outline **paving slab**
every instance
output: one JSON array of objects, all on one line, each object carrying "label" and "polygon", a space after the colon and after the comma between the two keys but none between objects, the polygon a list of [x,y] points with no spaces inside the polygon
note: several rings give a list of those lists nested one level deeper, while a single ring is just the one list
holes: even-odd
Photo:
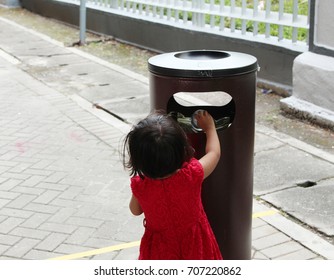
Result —
[{"label": "paving slab", "polygon": [[279,208],[300,220],[302,222],[324,233],[329,236],[334,236],[334,209],[333,205],[334,197],[334,179],[329,180],[325,180],[314,186],[305,188],[305,187],[296,186],[288,189],[263,196],[264,199]]},{"label": "paving slab", "polygon": [[254,179],[254,194],[260,196],[264,194],[292,187],[308,181],[313,182],[318,182],[327,178],[332,178],[334,167],[332,163],[312,155],[306,152],[288,145],[284,145],[276,148],[264,150],[265,151],[258,151],[255,156]]},{"label": "paving slab", "polygon": [[[144,88],[143,90],[141,83],[137,81],[133,80],[125,80],[123,75],[118,74],[109,75],[109,82],[106,84],[95,84],[95,85],[81,90],[78,94],[89,101],[100,104],[111,103],[118,100],[130,100],[138,96],[146,96],[147,99],[149,99],[148,91]],[[118,80],[116,82],[112,80]],[[122,117],[122,115],[119,116]]]}]

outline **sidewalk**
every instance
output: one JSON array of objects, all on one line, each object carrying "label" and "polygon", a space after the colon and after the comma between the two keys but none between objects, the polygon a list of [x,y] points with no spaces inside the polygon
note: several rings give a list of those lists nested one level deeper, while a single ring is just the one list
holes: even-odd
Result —
[{"label": "sidewalk", "polygon": [[[141,219],[130,214],[128,208],[130,194],[128,173],[123,170],[119,153],[123,137],[131,125],[91,105],[97,103],[104,106],[129,123],[146,115],[148,111],[148,82],[145,77],[91,56],[73,48],[68,48],[42,35],[0,18],[0,206],[0,259],[137,259],[139,240],[143,231]],[[334,259],[334,246],[307,228],[317,228],[329,235],[334,236],[333,194],[334,178],[334,156],[290,137],[262,126],[256,126],[254,195],[253,226],[253,259]],[[286,217],[293,216],[296,220]]]}]

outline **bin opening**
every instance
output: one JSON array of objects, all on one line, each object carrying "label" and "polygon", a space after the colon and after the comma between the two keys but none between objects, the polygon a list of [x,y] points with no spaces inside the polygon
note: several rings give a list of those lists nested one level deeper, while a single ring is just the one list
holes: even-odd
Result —
[{"label": "bin opening", "polygon": [[206,60],[221,59],[225,58],[230,57],[230,54],[226,52],[218,51],[212,51],[201,50],[197,51],[189,51],[176,53],[174,56],[181,59],[196,60]]},{"label": "bin opening", "polygon": [[169,100],[167,106],[167,111],[181,126],[186,132],[201,132],[202,130],[197,125],[197,123],[194,117],[195,113],[199,110],[206,110],[211,114],[215,121],[216,129],[218,130],[222,130],[230,127],[234,119],[235,111],[235,103],[232,97],[228,93],[221,91],[215,91],[211,92],[179,92],[174,94]]}]

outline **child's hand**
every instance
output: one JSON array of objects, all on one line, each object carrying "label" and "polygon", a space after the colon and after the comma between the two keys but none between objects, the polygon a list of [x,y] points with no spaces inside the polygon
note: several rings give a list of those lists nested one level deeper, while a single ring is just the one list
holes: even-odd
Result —
[{"label": "child's hand", "polygon": [[195,117],[198,126],[206,133],[206,138],[205,155],[199,159],[204,171],[204,178],[207,178],[213,171],[217,165],[219,161],[221,153],[220,143],[217,132],[215,126],[214,120],[210,114],[206,111],[202,110],[195,113],[194,117]]},{"label": "child's hand", "polygon": [[215,129],[215,125],[214,121],[212,117],[207,111],[203,110],[200,110],[196,111],[194,116],[197,122],[197,126],[199,127],[205,132],[211,129]]}]

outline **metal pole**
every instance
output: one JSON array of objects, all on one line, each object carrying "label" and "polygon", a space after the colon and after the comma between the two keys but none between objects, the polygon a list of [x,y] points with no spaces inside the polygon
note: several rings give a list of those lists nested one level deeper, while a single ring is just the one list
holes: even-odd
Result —
[{"label": "metal pole", "polygon": [[86,29],[86,0],[80,0],[80,34],[79,45],[83,45],[85,44],[86,36],[85,37]]}]

